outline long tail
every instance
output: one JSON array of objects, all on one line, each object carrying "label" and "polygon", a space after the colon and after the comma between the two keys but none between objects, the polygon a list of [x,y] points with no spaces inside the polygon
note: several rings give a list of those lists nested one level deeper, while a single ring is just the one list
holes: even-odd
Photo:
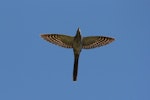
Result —
[{"label": "long tail", "polygon": [[73,81],[76,81],[77,80],[78,68],[78,63],[79,55],[74,55],[74,63],[73,76]]}]

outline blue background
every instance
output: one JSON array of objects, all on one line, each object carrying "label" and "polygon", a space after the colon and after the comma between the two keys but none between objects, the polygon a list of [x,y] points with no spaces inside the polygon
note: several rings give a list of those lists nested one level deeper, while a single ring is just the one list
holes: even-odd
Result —
[{"label": "blue background", "polygon": [[[150,100],[150,0],[1,0],[0,3],[0,100]],[[106,46],[99,48],[87,50],[82,50],[79,61],[79,65],[78,82],[72,82],[72,74],[74,58],[72,49],[67,49],[56,46],[47,42],[40,38],[40,34],[45,33],[58,33],[74,36],[78,27],[80,27],[83,36],[91,36],[100,35],[114,37],[116,41]]]}]

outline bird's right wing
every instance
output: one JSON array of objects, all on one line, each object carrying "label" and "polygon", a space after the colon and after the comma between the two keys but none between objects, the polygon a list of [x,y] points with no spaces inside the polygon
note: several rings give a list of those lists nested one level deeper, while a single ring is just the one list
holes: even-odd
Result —
[{"label": "bird's right wing", "polygon": [[115,39],[110,37],[100,36],[90,36],[88,37],[83,37],[82,43],[82,47],[83,49],[87,49],[99,47],[105,45],[106,45],[114,41]]},{"label": "bird's right wing", "polygon": [[49,42],[54,44],[57,45],[58,45],[65,48],[72,48],[73,40],[74,38],[70,36],[57,34],[42,34],[41,37]]}]

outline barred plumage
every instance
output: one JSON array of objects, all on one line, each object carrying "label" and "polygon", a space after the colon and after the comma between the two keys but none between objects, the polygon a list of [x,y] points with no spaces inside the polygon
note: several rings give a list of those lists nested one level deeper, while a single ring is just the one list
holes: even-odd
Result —
[{"label": "barred plumage", "polygon": [[106,45],[114,41],[115,39],[110,37],[100,36],[93,36],[83,37],[82,39],[81,34],[79,27],[76,33],[75,37],[65,35],[55,34],[42,34],[41,37],[49,42],[54,43],[52,44],[58,45],[65,48],[73,48],[74,54],[74,62],[73,77],[73,81],[76,81],[77,80],[78,66],[78,61],[80,53],[83,47],[83,49],[89,49],[98,47]]},{"label": "barred plumage", "polygon": [[61,46],[65,48],[72,48],[73,38],[74,37],[64,35],[56,34],[42,34],[41,37],[49,42],[53,43],[53,44]]},{"label": "barred plumage", "polygon": [[83,46],[81,47],[84,49],[89,49],[98,47],[106,45],[112,42],[113,40],[114,42],[114,38],[107,37],[101,36],[90,36],[88,37],[84,37],[82,43]]}]

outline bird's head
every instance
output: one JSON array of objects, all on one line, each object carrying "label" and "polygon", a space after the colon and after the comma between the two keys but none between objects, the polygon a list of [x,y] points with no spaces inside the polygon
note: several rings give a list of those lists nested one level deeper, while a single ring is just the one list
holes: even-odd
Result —
[{"label": "bird's head", "polygon": [[81,33],[80,28],[78,28],[76,33],[76,37],[81,37]]}]

